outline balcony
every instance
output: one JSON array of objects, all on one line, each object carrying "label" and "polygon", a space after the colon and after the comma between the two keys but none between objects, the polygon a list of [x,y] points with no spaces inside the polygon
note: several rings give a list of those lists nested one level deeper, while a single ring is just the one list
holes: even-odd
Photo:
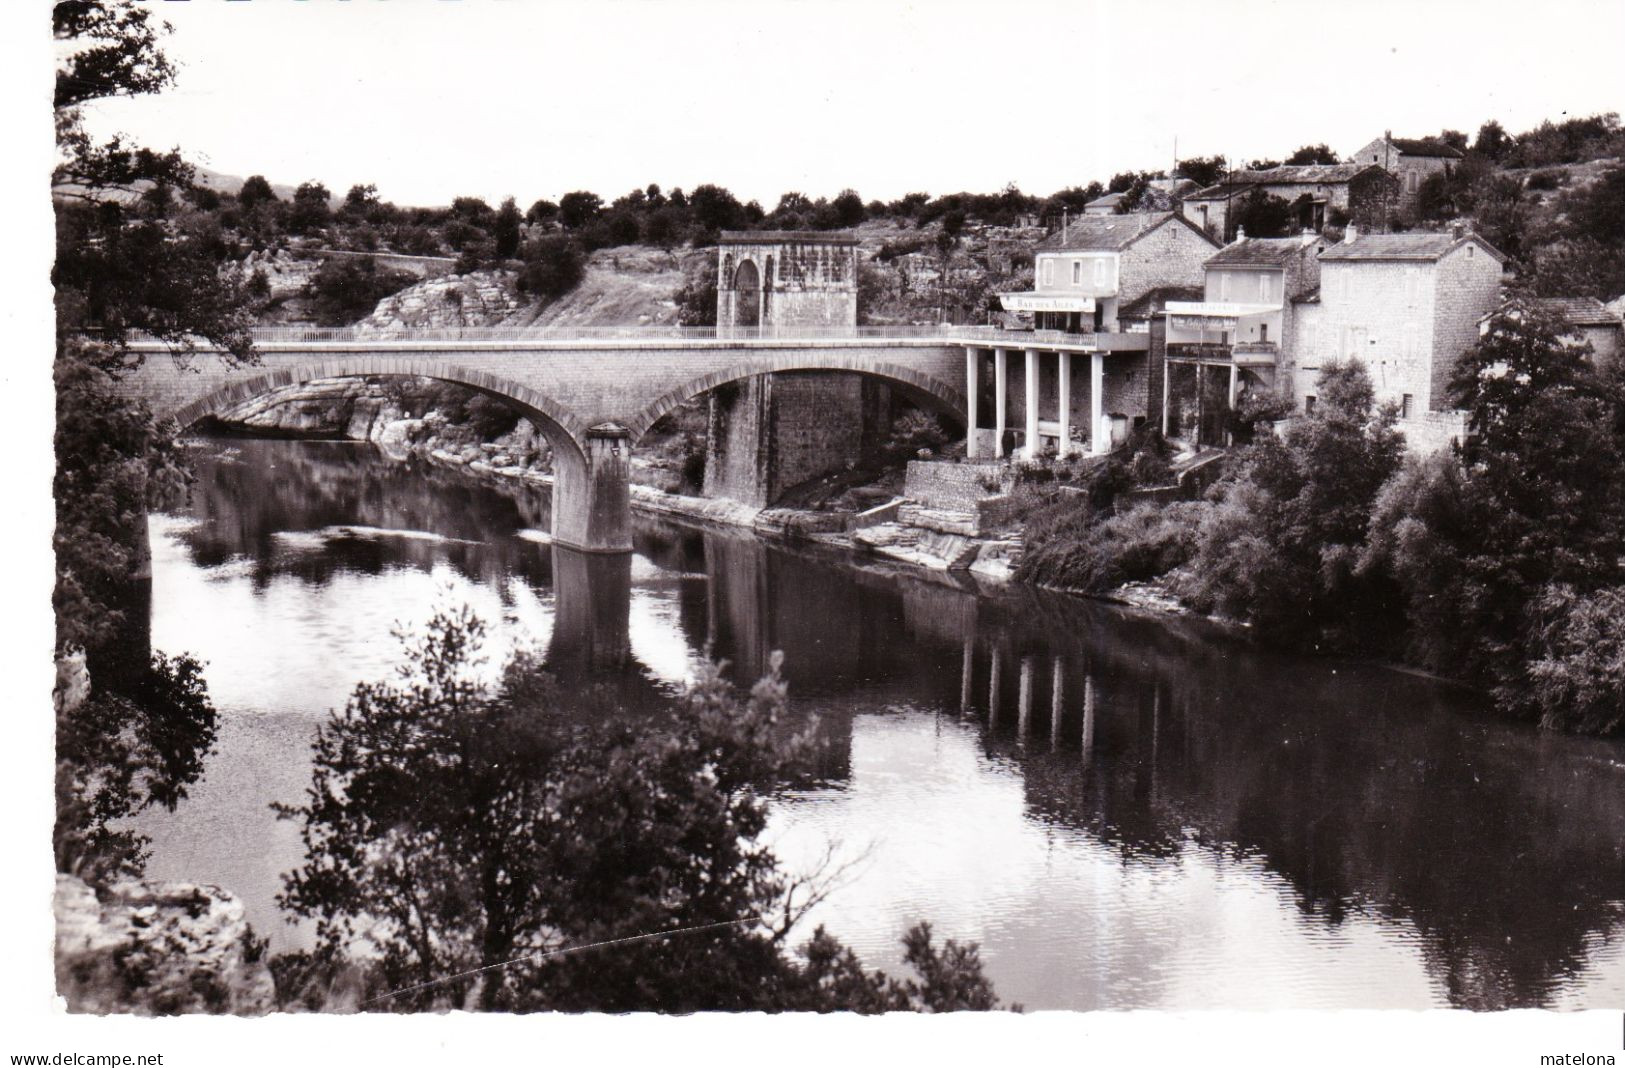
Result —
[{"label": "balcony", "polygon": [[1168,358],[1218,363],[1232,363],[1239,367],[1275,367],[1279,359],[1279,347],[1277,342],[1240,342],[1228,345],[1212,343],[1168,343]]},{"label": "balcony", "polygon": [[1239,366],[1275,366],[1279,360],[1279,347],[1276,342],[1266,341],[1238,342],[1231,347],[1233,362]]}]

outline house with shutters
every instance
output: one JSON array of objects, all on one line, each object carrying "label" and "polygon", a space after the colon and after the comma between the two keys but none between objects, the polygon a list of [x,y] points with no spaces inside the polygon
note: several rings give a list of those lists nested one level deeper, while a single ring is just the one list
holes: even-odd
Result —
[{"label": "house with shutters", "polygon": [[1480,236],[1460,229],[1437,233],[1363,234],[1351,226],[1343,240],[1319,253],[1320,289],[1297,299],[1293,307],[1280,369],[1298,410],[1312,411],[1319,370],[1332,361],[1360,360],[1370,376],[1379,402],[1393,402],[1400,411],[1399,425],[1412,451],[1427,452],[1466,437],[1466,413],[1452,409],[1447,388],[1459,356],[1478,341],[1480,320],[1498,305],[1505,257]]},{"label": "house with shutters", "polygon": [[1160,329],[1147,329],[1145,318],[1128,320],[1124,314],[1152,291],[1201,285],[1203,262],[1216,251],[1217,242],[1174,211],[1072,218],[1035,248],[1035,289],[998,295],[1004,310],[1030,320],[1033,327],[991,331],[989,344],[967,344],[968,456],[1005,456],[1017,451],[1030,459],[1046,453],[1103,452],[1126,436],[1130,427],[1151,417],[1151,399],[1161,397]]},{"label": "house with shutters", "polygon": [[1283,341],[1293,329],[1298,301],[1320,288],[1320,256],[1332,243],[1317,233],[1308,232],[1289,238],[1238,238],[1205,261],[1203,290],[1198,300],[1169,300],[1165,305],[1166,366],[1162,381],[1161,425],[1164,435],[1202,446],[1226,445],[1225,414],[1250,393],[1292,392],[1282,362]]},{"label": "house with shutters", "polygon": [[1394,138],[1388,130],[1383,136],[1363,146],[1348,157],[1348,163],[1380,166],[1398,179],[1397,196],[1394,207],[1399,215],[1413,220],[1416,216],[1421,186],[1428,177],[1438,174],[1448,174],[1464,159],[1463,152],[1434,140]]}]

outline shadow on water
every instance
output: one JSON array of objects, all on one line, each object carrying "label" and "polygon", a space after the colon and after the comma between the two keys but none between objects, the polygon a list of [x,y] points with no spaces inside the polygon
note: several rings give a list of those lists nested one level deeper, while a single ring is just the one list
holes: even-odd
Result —
[{"label": "shadow on water", "polygon": [[[593,556],[553,549],[514,535],[547,528],[546,495],[523,486],[501,491],[432,468],[383,463],[365,446],[235,441],[202,449],[194,525],[178,533],[197,568],[245,559],[256,591],[281,578],[319,587],[341,574],[369,576],[448,565],[470,581],[502,590],[513,580],[552,596],[553,626],[545,661],[580,714],[651,714],[674,689],[637,656],[644,601],[670,607],[656,637],[691,663],[706,652],[731,662],[732,678],[746,683],[764,672],[772,650],[784,650],[796,710],[818,709],[822,743],[813,779],[836,792],[851,785],[854,717],[904,705],[975,729],[984,754],[1018,770],[1025,819],[1081,833],[1117,852],[1124,865],[1157,868],[1191,848],[1257,862],[1288,884],[1302,921],[1335,931],[1356,914],[1406,930],[1445,1003],[1474,1009],[1546,1004],[1625,930],[1625,746],[1540,733],[1483,716],[1474,695],[1440,682],[1376,667],[1273,654],[1195,622],[1160,618],[1026,589],[980,596],[953,583],[771,546],[755,538],[639,519],[633,556]],[[300,536],[325,531],[317,546]]]}]

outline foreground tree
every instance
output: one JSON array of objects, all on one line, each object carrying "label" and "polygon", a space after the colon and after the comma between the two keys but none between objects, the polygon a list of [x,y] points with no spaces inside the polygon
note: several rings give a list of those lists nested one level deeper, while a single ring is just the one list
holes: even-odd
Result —
[{"label": "foreground tree", "polygon": [[922,982],[903,985],[868,973],[820,930],[804,966],[784,951],[792,927],[825,892],[820,882],[786,879],[765,843],[766,794],[792,770],[808,740],[784,724],[785,690],[776,668],[741,701],[715,670],[704,672],[664,719],[583,723],[563,713],[561,697],[529,657],[517,656],[494,683],[482,679],[483,624],[466,609],[439,612],[418,635],[406,636],[407,655],[395,681],[358,686],[348,705],[318,732],[309,801],[278,812],[299,823],[308,860],[285,878],[284,908],[317,921],[318,949],[277,963],[284,997],[297,1006],[324,1007],[335,978],[349,972],[369,1007],[402,1010],[450,1006],[504,1010],[641,1011],[997,1007],[973,947],[934,948],[927,928],[910,933],[909,956]]},{"label": "foreground tree", "polygon": [[202,337],[220,349],[228,361],[252,359],[248,306],[238,280],[221,270],[219,248],[172,218],[176,200],[165,191],[193,189],[194,172],[175,149],[163,154],[132,145],[120,135],[99,143],[84,128],[82,107],[103,98],[159,92],[173,81],[174,69],[157,46],[162,27],[135,3],[65,0],[53,8],[53,33],[63,49],[54,97],[58,159],[53,175],[53,200],[57,209],[56,474],[56,647],[63,664],[89,663],[89,695],[58,705],[58,865],[95,877],[139,871],[142,845],[134,836],[107,832],[107,822],[148,803],[172,805],[196,777],[213,736],[214,712],[193,661],[149,652],[145,617],[146,512],[184,490],[186,477],[174,446],[174,427],[160,427],[144,407],[121,396],[116,378],[138,362],[125,345],[129,333],[139,329],[168,342],[183,359]]}]

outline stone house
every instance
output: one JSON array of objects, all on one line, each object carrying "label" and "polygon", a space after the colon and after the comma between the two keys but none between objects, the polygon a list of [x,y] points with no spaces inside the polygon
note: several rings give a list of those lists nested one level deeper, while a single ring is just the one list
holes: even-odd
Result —
[{"label": "stone house", "polygon": [[1173,300],[1166,304],[1166,368],[1162,380],[1161,424],[1164,434],[1206,445],[1225,445],[1224,413],[1250,392],[1291,391],[1282,365],[1282,343],[1292,330],[1298,302],[1320,288],[1320,255],[1331,243],[1319,234],[1307,232],[1293,238],[1239,238],[1205,261],[1203,290],[1198,301]]},{"label": "stone house", "polygon": [[999,295],[1005,310],[1032,316],[1036,330],[1001,330],[990,345],[967,345],[967,395],[970,402],[970,456],[1005,455],[1013,444],[1030,458],[1046,450],[1103,452],[1151,414],[1151,331],[1125,331],[1120,311],[1156,289],[1200,286],[1203,262],[1216,250],[1217,242],[1172,211],[1077,218],[1037,245],[1034,290]]},{"label": "stone house", "polygon": [[[1620,316],[1612,312],[1594,297],[1518,297],[1503,304],[1500,309],[1515,313],[1521,308],[1531,308],[1552,318],[1565,327],[1564,341],[1574,345],[1589,344],[1595,361],[1615,359],[1625,346],[1622,340],[1625,324]],[[1490,316],[1486,315],[1480,324],[1481,329]]]},{"label": "stone house", "polygon": [[1083,209],[1084,216],[1107,216],[1117,214],[1118,206],[1124,198],[1125,194],[1121,192],[1105,194],[1086,203]]},{"label": "stone house", "polygon": [[1318,232],[1346,221],[1362,229],[1384,229],[1398,197],[1399,180],[1377,164],[1363,162],[1327,165],[1280,166],[1264,170],[1246,170],[1234,172],[1218,183],[1185,195],[1180,208],[1185,218],[1198,227],[1229,240],[1238,226],[1234,218],[1242,201],[1256,191],[1282,199],[1295,208],[1297,228]]},{"label": "stone house", "polygon": [[1076,218],[1035,247],[1035,290],[1001,295],[1005,310],[1033,313],[1036,328],[1075,333],[1116,333],[1119,307],[1156,287],[1201,285],[1203,263],[1217,247],[1217,242],[1173,211]]},{"label": "stone house", "polygon": [[1318,373],[1326,363],[1359,359],[1370,375],[1378,401],[1393,401],[1400,409],[1400,426],[1413,452],[1428,452],[1465,437],[1465,413],[1451,408],[1447,388],[1459,355],[1477,342],[1481,320],[1499,303],[1504,256],[1478,235],[1462,231],[1365,235],[1350,227],[1343,241],[1319,253],[1320,291],[1296,302],[1282,366],[1296,409],[1312,411]]},{"label": "stone house", "polygon": [[1394,138],[1389,130],[1383,136],[1363,146],[1348,157],[1348,162],[1382,167],[1397,178],[1399,182],[1395,210],[1406,218],[1415,219],[1421,185],[1429,176],[1448,173],[1465,158],[1459,150],[1434,140]]}]

